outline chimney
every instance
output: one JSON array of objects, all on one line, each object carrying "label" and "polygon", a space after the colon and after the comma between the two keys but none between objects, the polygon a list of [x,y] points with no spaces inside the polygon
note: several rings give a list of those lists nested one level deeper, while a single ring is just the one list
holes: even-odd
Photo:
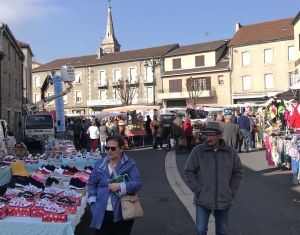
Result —
[{"label": "chimney", "polygon": [[236,25],[236,33],[241,27],[241,26],[239,22],[237,22]]},{"label": "chimney", "polygon": [[104,54],[103,53],[103,49],[100,47],[99,46],[98,53],[98,59],[100,59]]}]

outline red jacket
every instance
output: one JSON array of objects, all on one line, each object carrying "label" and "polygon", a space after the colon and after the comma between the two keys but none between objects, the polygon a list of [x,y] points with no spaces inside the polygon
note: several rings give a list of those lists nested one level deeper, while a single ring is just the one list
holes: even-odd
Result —
[{"label": "red jacket", "polygon": [[184,135],[187,136],[193,136],[193,130],[189,119],[186,119],[184,123]]}]

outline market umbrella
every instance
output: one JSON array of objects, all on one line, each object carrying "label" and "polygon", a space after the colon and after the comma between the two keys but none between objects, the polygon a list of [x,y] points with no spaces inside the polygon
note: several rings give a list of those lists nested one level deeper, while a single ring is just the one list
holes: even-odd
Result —
[{"label": "market umbrella", "polygon": [[124,112],[136,110],[160,110],[160,106],[156,106],[140,105],[132,105],[128,106],[118,107],[115,108],[105,109],[101,111],[101,114],[104,114],[112,112]]}]

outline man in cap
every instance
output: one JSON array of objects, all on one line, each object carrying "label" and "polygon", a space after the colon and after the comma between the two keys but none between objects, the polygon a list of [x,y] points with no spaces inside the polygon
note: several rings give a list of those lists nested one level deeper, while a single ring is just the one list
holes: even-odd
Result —
[{"label": "man in cap", "polygon": [[214,210],[216,229],[216,234],[221,235],[225,235],[228,221],[229,207],[232,206],[234,197],[236,196],[242,179],[244,174],[243,167],[238,154],[235,149],[227,145],[222,138],[222,132],[220,128],[220,124],[216,122],[209,122],[204,131],[206,139],[204,143],[195,147],[187,160],[184,171],[184,175],[188,186],[194,194],[194,204],[196,204],[196,225],[197,235],[206,235],[208,230],[208,221],[212,210]]},{"label": "man in cap", "polygon": [[240,138],[242,138],[242,134],[238,125],[233,123],[232,122],[232,115],[227,115],[224,117],[225,121],[222,138],[223,138],[227,145],[228,145],[238,150],[239,137]]}]

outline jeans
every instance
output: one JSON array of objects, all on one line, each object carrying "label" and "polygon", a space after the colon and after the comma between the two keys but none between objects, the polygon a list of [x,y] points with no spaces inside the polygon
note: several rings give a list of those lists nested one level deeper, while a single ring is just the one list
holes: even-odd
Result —
[{"label": "jeans", "polygon": [[249,137],[250,131],[245,129],[241,129],[242,135],[243,135],[244,143],[244,152],[247,152],[249,148]]},{"label": "jeans", "polygon": [[85,141],[86,139],[86,146],[87,152],[90,152],[91,148],[91,141],[89,136],[86,136]]},{"label": "jeans", "polygon": [[250,148],[255,148],[255,131],[250,131],[250,132],[249,138],[250,136],[249,141]]},{"label": "jeans", "polygon": [[152,134],[153,142],[153,147],[154,149],[157,148],[157,138],[155,133]]},{"label": "jeans", "polygon": [[[197,205],[196,208],[196,225],[197,235],[207,235],[208,227],[208,221],[212,210],[208,209],[202,207]],[[228,221],[229,209],[228,207],[227,209],[221,210],[214,210],[215,219],[216,235],[226,235],[226,230]]]}]

